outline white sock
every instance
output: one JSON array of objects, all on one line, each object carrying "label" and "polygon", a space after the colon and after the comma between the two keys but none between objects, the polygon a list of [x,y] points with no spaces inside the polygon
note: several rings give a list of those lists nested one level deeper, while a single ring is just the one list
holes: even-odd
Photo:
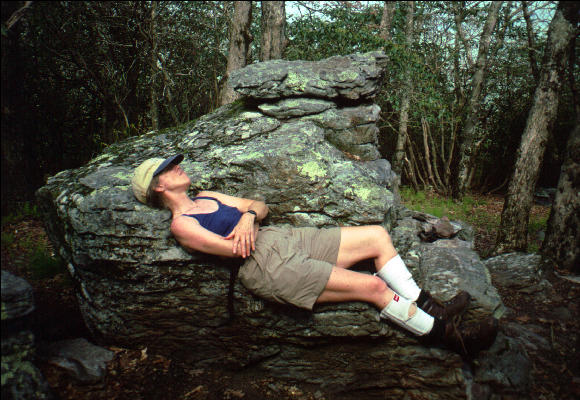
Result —
[{"label": "white sock", "polygon": [[411,274],[408,270],[401,257],[398,255],[391,259],[375,274],[385,281],[391,289],[405,298],[412,301],[416,301],[418,299],[421,289],[418,287]]},{"label": "white sock", "polygon": [[434,318],[417,307],[415,314],[411,317],[409,317],[409,309],[413,303],[395,294],[393,299],[390,302],[380,313],[380,317],[391,320],[400,326],[419,336],[427,335],[433,327],[434,322]]}]

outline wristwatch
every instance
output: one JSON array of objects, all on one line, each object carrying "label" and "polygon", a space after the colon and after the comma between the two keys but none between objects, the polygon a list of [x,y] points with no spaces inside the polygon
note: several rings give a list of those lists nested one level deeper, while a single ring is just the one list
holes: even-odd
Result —
[{"label": "wristwatch", "polygon": [[253,214],[257,219],[257,213],[253,210],[249,210],[245,212],[248,213]]}]

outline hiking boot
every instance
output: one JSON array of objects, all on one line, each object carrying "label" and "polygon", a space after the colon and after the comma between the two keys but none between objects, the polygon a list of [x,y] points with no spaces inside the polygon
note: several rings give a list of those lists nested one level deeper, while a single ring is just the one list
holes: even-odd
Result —
[{"label": "hiking boot", "polygon": [[448,348],[453,350],[462,355],[471,357],[476,355],[480,351],[488,348],[492,345],[496,338],[498,330],[498,320],[492,317],[488,317],[487,319],[461,327],[454,321],[450,321],[446,324],[445,331],[445,335],[443,342]]},{"label": "hiking boot", "polygon": [[445,321],[452,319],[453,317],[461,315],[467,308],[471,298],[470,294],[465,291],[461,291],[454,297],[448,301],[444,302],[434,298],[428,291],[422,290],[416,302],[418,307],[433,317],[439,318]]},{"label": "hiking boot", "polygon": [[489,317],[483,321],[471,323],[464,326],[460,326],[458,317],[446,322],[439,319],[435,319],[434,325],[430,333],[424,337],[425,344],[442,344],[447,348],[454,351],[463,356],[472,357],[476,356],[481,350],[489,348],[495,340],[498,330],[498,320],[492,317]]}]

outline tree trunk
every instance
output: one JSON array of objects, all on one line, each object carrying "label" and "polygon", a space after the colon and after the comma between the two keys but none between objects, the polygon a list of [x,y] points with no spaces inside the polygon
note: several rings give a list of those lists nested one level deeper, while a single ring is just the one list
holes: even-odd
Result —
[{"label": "tree trunk", "polygon": [[249,47],[252,40],[252,36],[250,32],[250,28],[252,13],[252,8],[251,1],[237,1],[234,5],[234,14],[230,26],[229,48],[226,71],[226,75],[220,96],[220,105],[228,104],[234,101],[240,97],[227,83],[231,72],[244,67],[247,63]]},{"label": "tree trunk", "polygon": [[489,48],[491,40],[492,33],[496,25],[500,8],[503,2],[500,1],[491,3],[487,19],[481,37],[475,69],[472,79],[471,92],[466,111],[463,130],[461,136],[459,167],[457,184],[458,188],[457,194],[461,197],[468,189],[470,172],[474,161],[473,152],[473,145],[475,140],[478,115],[481,103],[481,93],[485,83],[485,74],[487,66]]},{"label": "tree trunk", "polygon": [[577,123],[569,138],[566,151],[566,158],[562,167],[556,194],[552,207],[545,238],[542,248],[542,252],[544,256],[553,260],[559,269],[564,269],[576,274],[580,273],[580,198],[578,194],[580,190],[580,124]]},{"label": "tree trunk", "polygon": [[286,45],[285,28],[286,20],[285,5],[285,1],[261,1],[262,13],[262,33],[261,38],[260,61],[264,61],[276,59],[281,59]]},{"label": "tree trunk", "polygon": [[[399,129],[395,151],[393,169],[397,174],[401,175],[403,168],[403,163],[405,152],[405,145],[408,132],[408,116],[410,105],[410,99],[412,88],[413,87],[409,67],[407,67],[405,73],[403,88],[401,95],[401,106],[399,118]],[[414,1],[407,1],[407,11],[406,26],[405,30],[407,50],[410,54],[413,41],[413,25]]]},{"label": "tree trunk", "polygon": [[528,10],[527,5],[528,1],[522,1],[522,8],[524,17],[526,24],[528,43],[528,54],[532,71],[533,76],[536,83],[539,79],[539,73],[536,59],[535,54],[535,45],[533,29],[531,19]]},{"label": "tree trunk", "polygon": [[532,205],[533,197],[549,134],[549,126],[555,120],[558,104],[558,92],[561,85],[560,73],[567,60],[571,42],[575,39],[576,25],[566,18],[567,13],[562,12],[571,5],[565,6],[560,2],[549,28],[547,41],[539,83],[535,91],[534,102],[529,114],[521,142],[515,167],[508,189],[508,193],[503,208],[496,246],[494,253],[499,254],[512,251],[525,251],[527,247],[527,237],[529,213]]},{"label": "tree trunk", "polygon": [[460,36],[457,30],[455,34],[454,52],[453,59],[454,81],[454,90],[455,94],[456,102],[460,111],[463,109],[465,102],[465,95],[463,87],[463,83],[460,74]]},{"label": "tree trunk", "polygon": [[156,30],[157,28],[157,9],[158,1],[151,1],[150,29],[151,47],[150,66],[151,76],[150,99],[150,109],[151,127],[154,131],[159,129],[159,119],[157,95],[157,57],[158,47]]},{"label": "tree trunk", "polygon": [[[543,243],[542,252],[544,256],[554,261],[558,269],[567,270],[575,274],[580,274],[580,196],[577,195],[580,191],[580,101],[577,91],[573,72],[577,62],[575,55],[574,40],[571,41],[570,54],[568,69],[576,118],[576,124],[572,131],[568,140],[563,164],[561,170],[558,186],[548,222],[546,237]],[[574,6],[570,4],[565,4],[564,16],[571,22],[573,26],[577,26],[580,6]]]},{"label": "tree trunk", "polygon": [[386,41],[390,41],[392,37],[391,34],[392,22],[395,11],[396,2],[392,1],[385,1],[384,10],[383,8],[383,13],[380,25],[379,34],[382,39]]}]

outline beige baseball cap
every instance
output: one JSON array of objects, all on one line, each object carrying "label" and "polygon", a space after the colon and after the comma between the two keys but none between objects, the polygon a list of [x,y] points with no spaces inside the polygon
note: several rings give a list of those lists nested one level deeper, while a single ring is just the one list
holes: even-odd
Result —
[{"label": "beige baseball cap", "polygon": [[132,181],[132,187],[135,197],[142,203],[146,204],[146,197],[149,186],[153,178],[162,172],[169,164],[179,164],[185,157],[181,154],[177,154],[166,159],[158,158],[151,158],[146,160],[135,169]]}]

